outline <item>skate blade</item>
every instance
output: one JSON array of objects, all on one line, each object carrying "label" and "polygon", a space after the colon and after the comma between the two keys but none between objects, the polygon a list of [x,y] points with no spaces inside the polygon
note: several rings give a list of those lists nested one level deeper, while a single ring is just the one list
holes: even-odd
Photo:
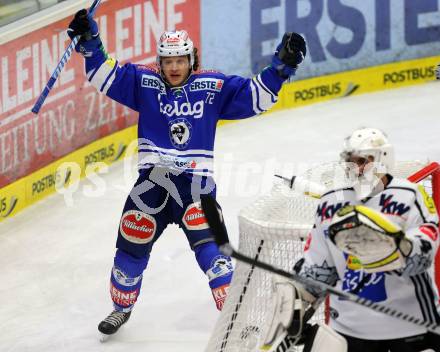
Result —
[{"label": "skate blade", "polygon": [[102,343],[104,343],[109,340],[109,339],[111,335],[103,334],[104,333],[99,333],[99,341]]}]

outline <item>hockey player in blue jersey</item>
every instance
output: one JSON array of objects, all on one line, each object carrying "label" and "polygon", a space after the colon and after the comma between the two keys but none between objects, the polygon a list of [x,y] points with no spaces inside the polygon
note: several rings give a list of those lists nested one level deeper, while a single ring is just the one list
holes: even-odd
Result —
[{"label": "hockey player in blue jersey", "polygon": [[85,57],[86,74],[90,83],[102,93],[139,113],[138,131],[139,149],[139,177],[126,201],[120,222],[113,267],[111,271],[110,292],[114,307],[113,312],[99,324],[98,330],[107,335],[115,333],[129,318],[140,291],[143,271],[147,266],[151,249],[169,223],[176,223],[183,229],[200,267],[207,276],[217,308],[222,309],[233,270],[230,258],[220,253],[211,235],[205,218],[200,206],[200,194],[215,194],[215,184],[212,178],[213,168],[213,149],[217,122],[221,119],[227,120],[248,118],[268,110],[277,100],[277,95],[284,81],[293,75],[307,53],[304,39],[297,33],[286,33],[272,58],[272,63],[253,79],[224,75],[220,73],[198,71],[197,51],[186,31],[164,32],[157,45],[157,67],[129,64],[121,65],[107,54],[102,45],[97,24],[85,10],[80,10],[69,25],[68,33],[70,37],[81,35],[81,40],[75,49]]}]

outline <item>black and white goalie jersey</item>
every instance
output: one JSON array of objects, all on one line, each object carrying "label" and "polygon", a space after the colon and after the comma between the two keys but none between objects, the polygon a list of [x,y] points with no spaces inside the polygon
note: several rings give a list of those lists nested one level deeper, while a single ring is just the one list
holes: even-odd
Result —
[{"label": "black and white goalie jersey", "polygon": [[[354,293],[359,296],[434,323],[440,324],[440,312],[438,292],[436,288],[433,263],[439,243],[438,216],[432,199],[421,185],[415,184],[403,179],[398,179],[388,175],[390,181],[384,190],[372,197],[358,201],[352,188],[339,189],[329,192],[322,196],[316,212],[314,228],[309,235],[304,254],[305,260],[301,270],[301,275],[333,285],[344,291]],[[384,272],[366,273],[358,259],[341,251],[329,239],[328,228],[335,213],[345,205],[364,205],[382,213],[385,217],[401,227],[407,237],[412,243],[412,249],[402,269]],[[330,296],[330,323],[332,328],[344,334],[360,338],[377,340],[398,338],[425,333],[424,328],[384,315],[337,297]]]}]

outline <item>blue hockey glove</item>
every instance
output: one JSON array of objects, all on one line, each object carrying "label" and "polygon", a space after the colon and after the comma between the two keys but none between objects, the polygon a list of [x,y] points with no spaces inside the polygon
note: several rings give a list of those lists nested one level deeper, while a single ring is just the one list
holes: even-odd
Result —
[{"label": "blue hockey glove", "polygon": [[292,32],[288,32],[284,34],[282,41],[278,46],[274,55],[272,59],[272,67],[276,68],[280,77],[287,78],[294,75],[298,66],[304,59],[306,55],[307,50],[306,45],[304,38],[300,35],[296,33]]},{"label": "blue hockey glove", "polygon": [[96,50],[101,47],[102,43],[99,35],[99,31],[98,26],[95,20],[88,13],[86,9],[82,9],[75,14],[74,19],[70,23],[67,32],[70,38],[72,39],[79,35],[81,36],[80,40],[74,49],[81,54],[86,57],[91,57]]}]

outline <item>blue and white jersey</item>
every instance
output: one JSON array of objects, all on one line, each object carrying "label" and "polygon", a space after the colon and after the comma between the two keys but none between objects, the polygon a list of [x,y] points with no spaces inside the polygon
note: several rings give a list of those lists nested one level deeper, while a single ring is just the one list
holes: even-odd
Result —
[{"label": "blue and white jersey", "polygon": [[139,112],[138,134],[139,142],[139,157],[140,167],[148,168],[156,165],[179,170],[186,173],[210,176],[213,172],[213,152],[216,128],[218,120],[223,119],[228,120],[248,118],[268,110],[277,102],[277,95],[284,80],[280,78],[274,68],[268,67],[255,77],[251,79],[235,76],[228,76],[215,72],[195,72],[181,87],[170,88],[164,81],[156,68],[141,65],[127,64],[121,67],[116,60],[98,54],[86,59],[86,70],[88,79],[98,90],[114,100]]}]

